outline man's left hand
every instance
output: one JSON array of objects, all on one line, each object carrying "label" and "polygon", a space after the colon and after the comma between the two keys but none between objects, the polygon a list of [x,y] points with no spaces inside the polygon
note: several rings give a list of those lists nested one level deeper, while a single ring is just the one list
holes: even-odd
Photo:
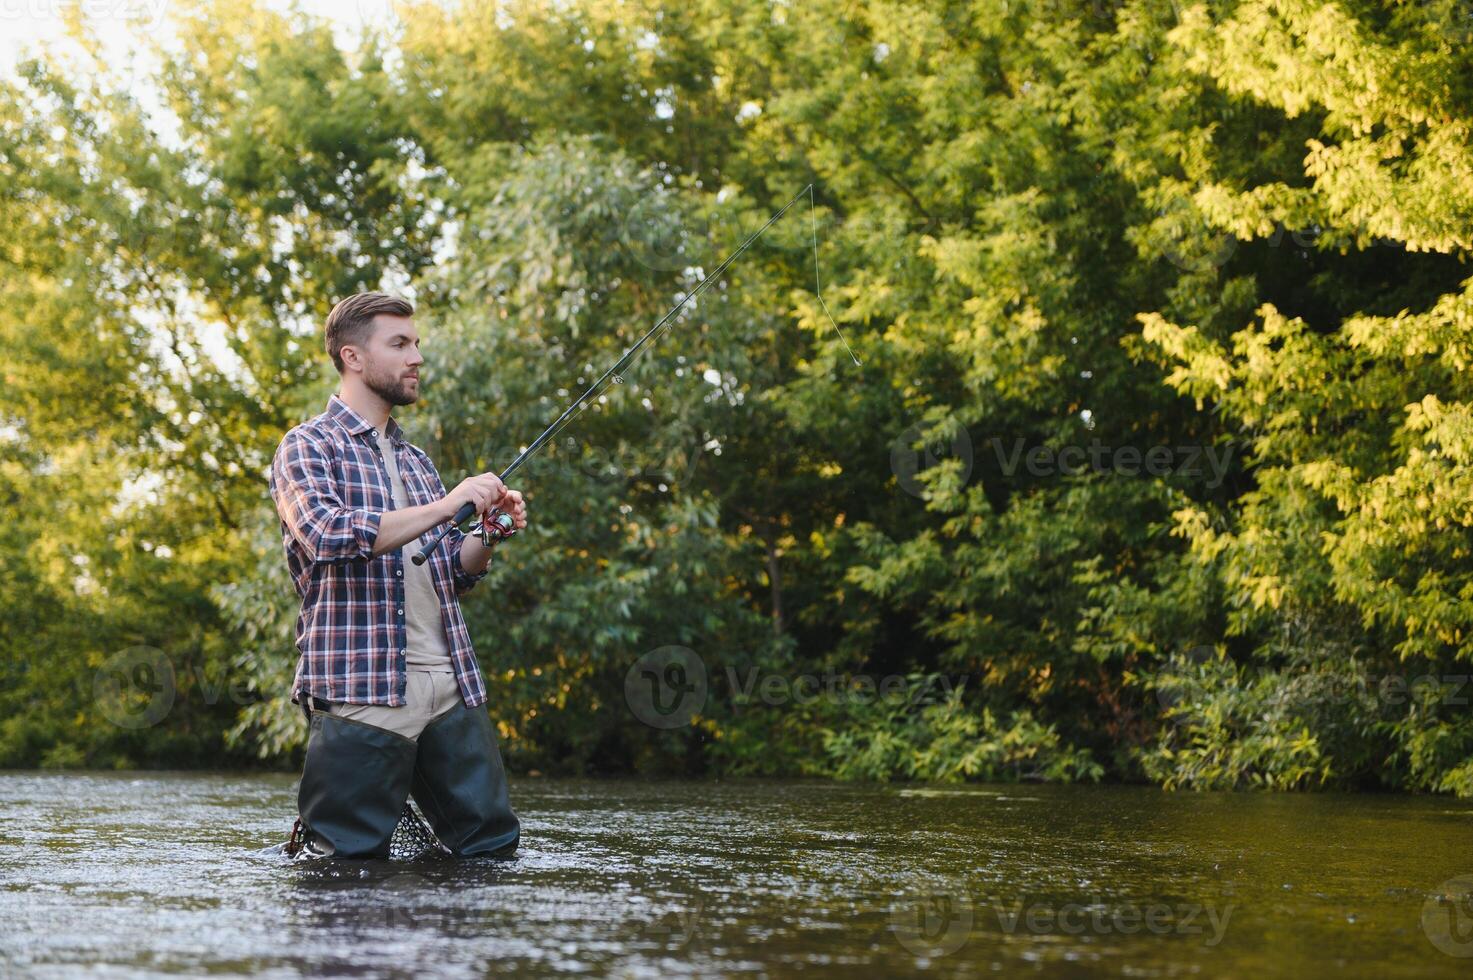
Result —
[{"label": "man's left hand", "polygon": [[511,516],[514,522],[514,530],[521,530],[527,526],[527,511],[522,492],[514,490],[507,490],[499,505],[501,511]]}]

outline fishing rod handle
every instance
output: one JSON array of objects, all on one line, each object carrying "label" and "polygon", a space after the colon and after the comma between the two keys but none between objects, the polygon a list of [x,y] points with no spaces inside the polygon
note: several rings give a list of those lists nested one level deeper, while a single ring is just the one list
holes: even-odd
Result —
[{"label": "fishing rod handle", "polygon": [[441,527],[433,539],[417,554],[412,556],[412,562],[417,566],[423,565],[438,546],[440,542],[449,532],[452,528],[457,527],[475,513],[475,505],[471,502],[465,502],[457,511],[449,523]]}]

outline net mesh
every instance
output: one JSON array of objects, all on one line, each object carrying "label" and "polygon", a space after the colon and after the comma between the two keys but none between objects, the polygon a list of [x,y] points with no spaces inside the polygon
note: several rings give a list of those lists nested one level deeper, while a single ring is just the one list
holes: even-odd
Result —
[{"label": "net mesh", "polygon": [[411,803],[406,803],[390,842],[390,859],[407,861],[433,859],[447,856],[450,852],[439,840]]},{"label": "net mesh", "polygon": [[[406,802],[390,840],[389,849],[389,860],[404,861],[432,860],[449,856],[451,852],[439,840],[412,803]],[[304,849],[305,841],[302,823],[300,819],[295,822],[289,841],[281,849],[286,856],[294,858]]]}]

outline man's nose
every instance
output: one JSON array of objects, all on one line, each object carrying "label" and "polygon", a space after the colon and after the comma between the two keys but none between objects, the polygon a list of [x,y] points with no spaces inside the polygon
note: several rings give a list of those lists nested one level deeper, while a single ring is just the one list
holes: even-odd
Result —
[{"label": "man's nose", "polygon": [[412,349],[412,350],[408,363],[411,366],[417,366],[423,363],[425,360],[417,347]]}]

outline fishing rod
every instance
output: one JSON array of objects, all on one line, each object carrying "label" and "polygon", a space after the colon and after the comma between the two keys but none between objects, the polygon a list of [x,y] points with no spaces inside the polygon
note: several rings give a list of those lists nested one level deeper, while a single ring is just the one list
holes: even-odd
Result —
[{"label": "fishing rod", "polygon": [[[778,211],[772,215],[764,225],[749,237],[694,289],[688,293],[550,425],[508,465],[498,477],[503,483],[531,456],[543,447],[569,418],[611,377],[617,383],[622,384],[621,372],[638,354],[643,346],[669,322],[686,304],[720,276],[751,244],[776,222],[806,193],[809,197],[816,287],[819,301],[844,346],[857,366],[861,363],[844,338],[822,298],[818,269],[816,222],[813,186],[811,182]],[[489,523],[483,520],[473,532],[488,546],[515,533],[513,518],[498,507],[491,511]],[[457,527],[474,514],[475,504],[468,502],[461,506],[452,518],[412,560],[415,565],[423,565],[452,527]]]}]

